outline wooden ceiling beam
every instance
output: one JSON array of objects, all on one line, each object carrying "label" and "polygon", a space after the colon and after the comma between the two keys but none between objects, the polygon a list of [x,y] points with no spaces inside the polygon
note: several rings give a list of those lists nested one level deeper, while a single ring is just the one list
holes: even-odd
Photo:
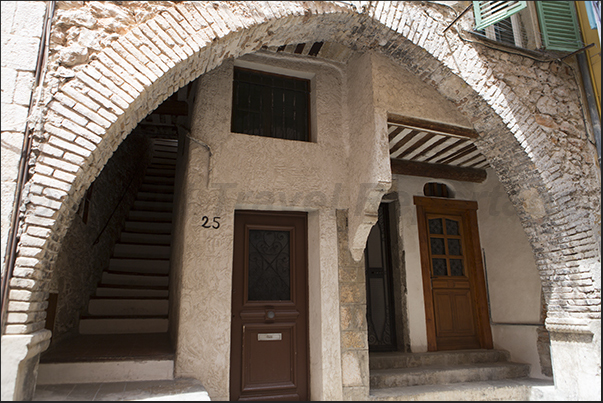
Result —
[{"label": "wooden ceiling beam", "polygon": [[397,115],[392,114],[388,114],[388,123],[405,126],[411,128],[422,131],[432,131],[441,134],[475,139],[479,137],[478,133],[474,129],[450,124],[430,121],[422,119]]},{"label": "wooden ceiling beam", "polygon": [[482,169],[461,167],[457,166],[419,162],[396,159],[391,159],[392,174],[426,177],[480,183],[484,181],[487,177],[487,172]]}]

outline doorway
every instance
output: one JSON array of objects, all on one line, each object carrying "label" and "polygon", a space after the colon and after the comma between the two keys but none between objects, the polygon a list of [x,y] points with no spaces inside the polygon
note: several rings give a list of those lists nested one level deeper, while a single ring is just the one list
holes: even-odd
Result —
[{"label": "doorway", "polygon": [[230,400],[309,400],[308,356],[307,241],[307,214],[294,212],[235,211],[233,273]]},{"label": "doorway", "polygon": [[489,321],[486,290],[476,214],[477,202],[415,196],[413,201],[417,207],[417,221],[419,234],[421,261],[426,318],[428,350],[433,351],[465,349],[489,349],[493,347]]},{"label": "doorway", "polygon": [[395,351],[397,346],[393,286],[393,274],[391,237],[389,203],[381,203],[378,212],[378,221],[372,228],[369,234],[365,251],[365,270],[367,305],[367,318],[369,351],[373,352],[390,351]]}]

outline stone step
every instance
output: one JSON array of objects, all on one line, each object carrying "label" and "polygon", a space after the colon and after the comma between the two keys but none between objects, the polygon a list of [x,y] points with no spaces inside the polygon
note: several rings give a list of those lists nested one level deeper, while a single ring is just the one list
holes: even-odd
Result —
[{"label": "stone step", "polygon": [[163,299],[151,298],[126,298],[104,297],[94,297],[89,300],[88,311],[90,315],[113,316],[164,316],[168,314],[169,304],[167,298]]},{"label": "stone step", "polygon": [[172,217],[172,212],[162,212],[148,211],[130,210],[127,216],[128,220],[136,221],[155,222],[166,222],[171,223]]},{"label": "stone step", "polygon": [[400,387],[422,385],[432,385],[504,379],[528,377],[529,371],[529,365],[507,362],[493,362],[489,363],[478,363],[462,365],[444,366],[429,366],[405,368],[383,369],[375,369],[370,371],[370,385],[374,388],[381,388]]},{"label": "stone step", "polygon": [[163,333],[168,331],[168,317],[123,317],[119,318],[113,317],[100,317],[81,316],[79,324],[79,330],[80,334],[121,334],[144,333]]},{"label": "stone step", "polygon": [[89,383],[85,385],[77,384],[43,385],[37,385],[33,398],[34,401],[89,401],[93,395],[95,401],[141,401],[146,400],[153,401],[211,401],[207,391],[201,382],[192,378],[178,378],[169,380],[102,382]]},{"label": "stone step", "polygon": [[152,201],[144,200],[136,200],[133,205],[133,209],[137,210],[146,211],[155,211],[172,212],[173,208],[173,203],[171,202]]},{"label": "stone step", "polygon": [[418,386],[371,389],[368,400],[377,401],[519,401],[542,400],[537,397],[543,394],[540,390],[554,387],[552,381],[529,378],[509,379],[458,383],[442,385],[422,385]]},{"label": "stone step", "polygon": [[171,222],[153,222],[135,221],[127,220],[124,225],[124,230],[128,232],[146,233],[161,234],[171,234],[172,225]]},{"label": "stone step", "polygon": [[158,286],[153,287],[149,286],[130,286],[116,285],[110,286],[101,284],[97,287],[96,296],[101,297],[148,297],[167,298],[169,294],[168,287]]},{"label": "stone step", "polygon": [[169,202],[169,203],[173,202],[173,193],[165,193],[149,192],[145,192],[139,191],[136,197],[136,200],[145,201],[152,201]]},{"label": "stone step", "polygon": [[139,194],[140,192],[147,193],[159,193],[173,195],[174,190],[174,186],[163,185],[153,184],[148,184],[142,183],[139,189]]},{"label": "stone step", "polygon": [[95,361],[52,363],[43,363],[38,366],[37,385],[84,384],[82,383],[150,381],[172,380],[174,376],[174,359],[137,359],[135,360]]},{"label": "stone step", "polygon": [[169,282],[169,275],[154,275],[133,273],[113,271],[105,271],[102,273],[101,284],[108,285],[126,285],[149,286],[167,286]]},{"label": "stone step", "polygon": [[174,178],[176,170],[174,168],[170,169],[169,169],[148,168],[147,169],[144,175],[168,177]]},{"label": "stone step", "polygon": [[178,140],[174,139],[155,139],[154,143],[153,141],[153,145],[154,147],[158,146],[162,146],[177,147],[178,145]]},{"label": "stone step", "polygon": [[157,160],[158,159],[176,159],[177,157],[177,149],[171,149],[168,147],[163,146],[162,149],[155,149],[153,153],[152,160],[153,161]]},{"label": "stone step", "polygon": [[160,165],[175,166],[176,164],[176,158],[168,155],[163,155],[160,157],[156,157],[154,156],[151,161],[151,164],[156,165]]},{"label": "stone step", "polygon": [[164,144],[158,144],[153,147],[153,151],[156,152],[177,152],[178,147],[176,146],[178,145]]},{"label": "stone step", "polygon": [[109,271],[146,274],[153,274],[166,275],[169,273],[170,265],[168,259],[140,259],[120,258],[114,257],[110,259],[109,267]]},{"label": "stone step", "polygon": [[135,244],[124,244],[118,243],[114,245],[113,257],[118,258],[133,258],[156,259],[170,259],[171,246]]},{"label": "stone step", "polygon": [[504,362],[509,360],[509,352],[502,350],[483,350],[461,350],[419,353],[386,352],[380,353],[370,353],[369,360],[370,369],[404,368],[417,367],[432,365],[438,365],[440,366],[490,362]]},{"label": "stone step", "polygon": [[149,163],[147,169],[169,170],[171,170],[175,172],[176,168],[176,165],[174,164],[167,164],[167,165],[163,163]]},{"label": "stone step", "polygon": [[142,244],[157,245],[170,245],[172,237],[171,234],[151,234],[147,233],[125,232],[121,231],[119,242],[124,243]]},{"label": "stone step", "polygon": [[160,140],[156,140],[154,144],[154,149],[160,148],[162,147],[173,148],[177,148],[177,140],[173,139],[164,139]]},{"label": "stone step", "polygon": [[173,186],[175,181],[174,177],[149,175],[148,172],[144,177],[142,183],[145,184],[153,184],[168,185]]}]

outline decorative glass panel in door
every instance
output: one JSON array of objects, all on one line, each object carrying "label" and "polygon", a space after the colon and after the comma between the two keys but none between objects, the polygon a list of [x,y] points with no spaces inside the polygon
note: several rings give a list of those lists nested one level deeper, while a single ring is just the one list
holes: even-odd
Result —
[{"label": "decorative glass panel in door", "polygon": [[290,268],[289,231],[253,230],[249,230],[249,245],[248,300],[253,301],[290,300]]},{"label": "decorative glass panel in door", "polygon": [[463,217],[455,215],[431,214],[426,214],[427,232],[427,248],[431,272],[431,285],[435,317],[435,332],[438,345],[438,349],[474,348],[479,346],[476,336],[470,282],[467,274],[464,249],[466,241],[463,230]]}]

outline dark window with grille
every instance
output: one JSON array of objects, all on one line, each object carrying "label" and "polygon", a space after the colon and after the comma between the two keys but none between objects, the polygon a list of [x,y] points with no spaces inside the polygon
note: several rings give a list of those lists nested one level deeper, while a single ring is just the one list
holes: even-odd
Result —
[{"label": "dark window with grille", "polygon": [[261,72],[240,68],[234,68],[232,120],[231,132],[292,140],[305,141],[310,141],[309,128],[310,80]]}]

